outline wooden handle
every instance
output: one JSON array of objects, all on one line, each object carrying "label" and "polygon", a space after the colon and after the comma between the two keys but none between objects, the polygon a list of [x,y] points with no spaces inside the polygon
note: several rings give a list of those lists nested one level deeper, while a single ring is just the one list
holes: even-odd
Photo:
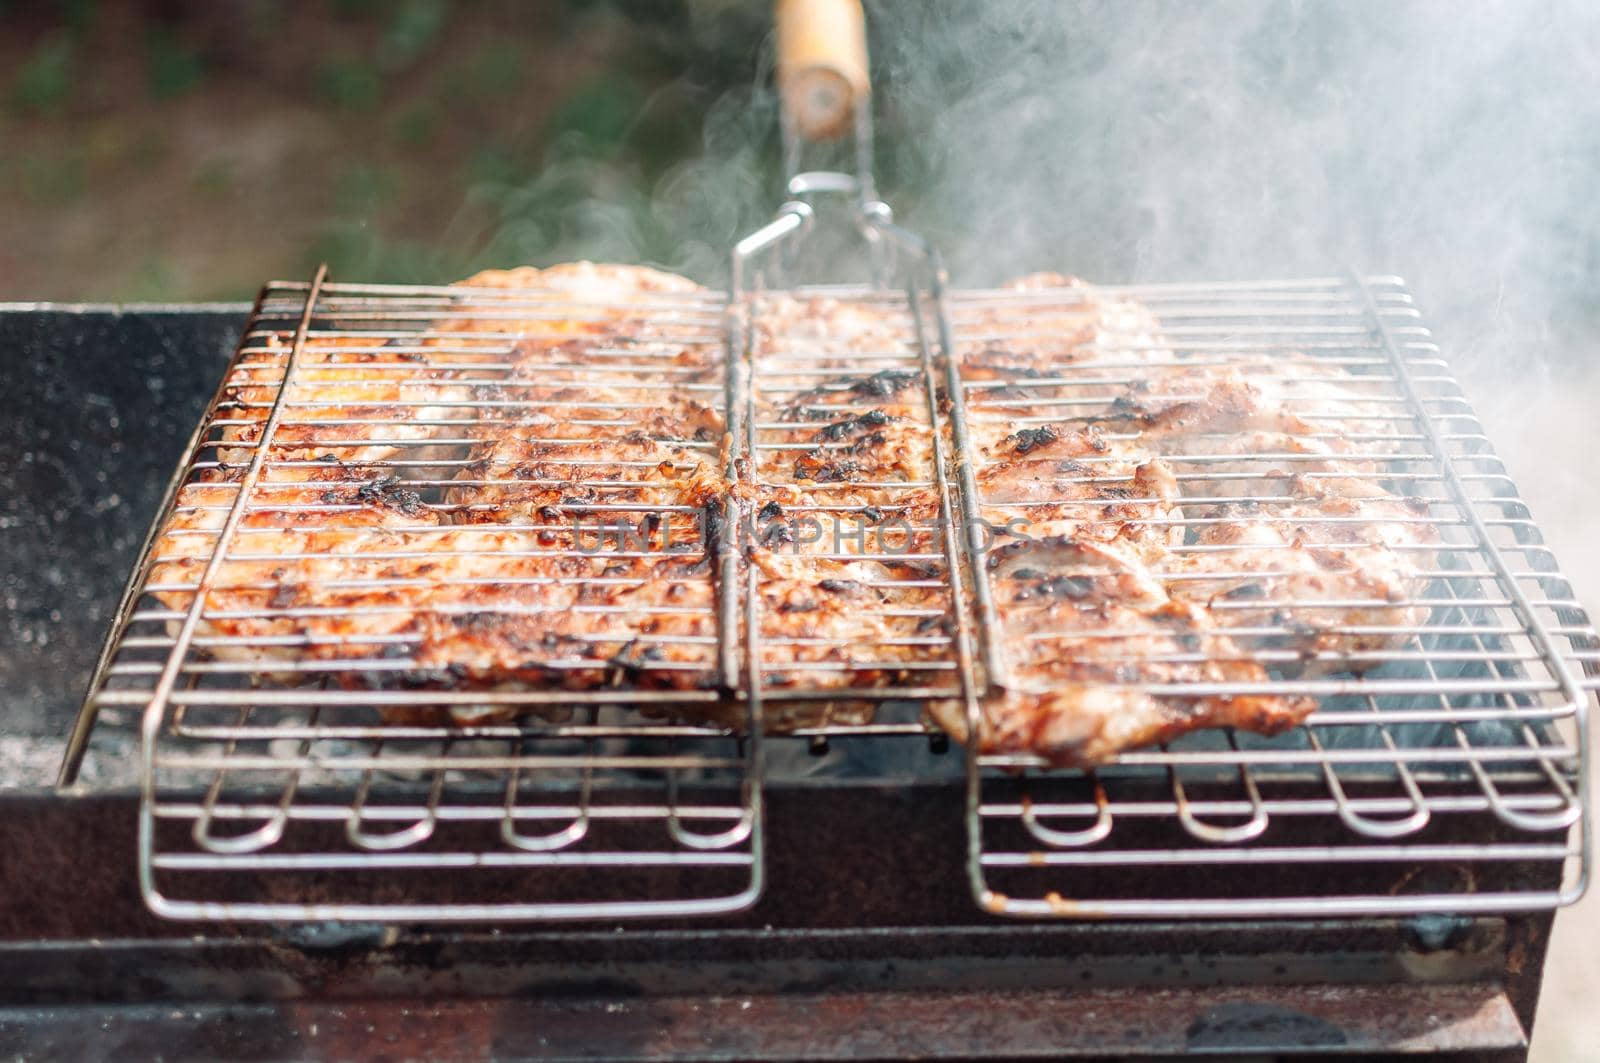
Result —
[{"label": "wooden handle", "polygon": [[777,0],[776,9],[778,86],[783,105],[801,136],[814,140],[836,139],[852,130],[854,110],[858,102],[865,106],[870,90],[864,16],[860,0]]}]

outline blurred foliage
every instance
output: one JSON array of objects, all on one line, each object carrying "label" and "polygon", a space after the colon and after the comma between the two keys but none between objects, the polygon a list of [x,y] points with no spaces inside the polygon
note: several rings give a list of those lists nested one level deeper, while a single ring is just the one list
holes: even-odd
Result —
[{"label": "blurred foliage", "polygon": [[425,145],[435,136],[442,118],[441,108],[431,101],[417,101],[396,114],[391,121],[390,128],[397,141],[408,147],[420,147]]},{"label": "blurred foliage", "polygon": [[147,43],[147,64],[150,93],[157,99],[167,99],[181,95],[196,88],[203,78],[204,68],[198,52],[166,27],[159,27],[151,31]]},{"label": "blurred foliage", "polygon": [[179,300],[187,297],[184,285],[175,273],[169,260],[152,251],[141,260],[132,275],[132,279],[120,294],[120,298],[130,301],[167,302]]},{"label": "blurred foliage", "polygon": [[343,55],[326,59],[317,70],[316,82],[321,98],[341,109],[355,111],[368,111],[378,105],[383,93],[383,81],[379,71],[373,61],[355,56]]},{"label": "blurred foliage", "polygon": [[334,276],[361,280],[374,283],[414,283],[455,274],[460,271],[453,257],[428,240],[389,237],[375,231],[363,221],[337,220],[326,225],[309,246],[297,266],[296,275],[307,275],[320,263],[327,263]]},{"label": "blurred foliage", "polygon": [[67,101],[73,85],[74,43],[66,33],[58,33],[41,41],[16,73],[12,87],[12,99],[20,109],[37,112],[49,112],[61,108]]},{"label": "blurred foliage", "polygon": [[87,158],[81,148],[75,148],[58,155],[35,153],[15,156],[14,162],[24,196],[32,203],[42,205],[67,205],[79,199],[86,192],[88,167]]},{"label": "blurred foliage", "polygon": [[[222,12],[205,0],[129,0],[129,6],[65,0],[29,14],[31,42],[8,87],[13,109],[36,139],[0,163],[0,187],[31,201],[111,213],[123,198],[174,210],[169,188],[188,193],[179,217],[150,228],[164,271],[123,249],[117,290],[184,295],[238,298],[254,283],[326,259],[337,277],[444,282],[481,268],[586,256],[648,261],[718,280],[730,241],[761,222],[778,200],[776,117],[768,82],[770,10],[745,0],[553,0],[536,6],[507,0],[321,0],[299,4],[243,0]],[[83,78],[110,60],[137,72],[137,83]],[[69,144],[98,136],[102,147],[87,155]],[[204,266],[179,266],[202,240]],[[239,247],[235,255],[214,249],[220,233]],[[130,30],[139,47],[122,62]],[[321,150],[296,147],[308,134]]]},{"label": "blurred foliage", "polygon": [[465,106],[483,106],[497,97],[513,92],[521,83],[530,57],[525,48],[509,41],[497,41],[489,44],[465,57],[445,74],[443,86],[445,97],[452,103]]},{"label": "blurred foliage", "polygon": [[89,26],[100,6],[97,0],[56,0],[55,6],[60,10],[64,23],[75,31],[82,31]]},{"label": "blurred foliage", "polygon": [[640,87],[629,75],[615,71],[608,71],[579,84],[556,111],[547,128],[547,137],[553,141],[582,141],[582,150],[597,156],[615,156],[623,149],[646,99]]},{"label": "blurred foliage", "polygon": [[437,43],[450,11],[448,0],[404,0],[395,7],[385,32],[380,50],[380,57],[385,66],[391,68],[402,68],[413,63]]},{"label": "blurred foliage", "polygon": [[394,195],[396,179],[393,175],[378,167],[355,163],[339,173],[335,182],[334,205],[339,214],[351,216],[365,216],[375,211]]},{"label": "blurred foliage", "polygon": [[363,19],[383,10],[386,5],[386,0],[327,0],[327,7],[335,17],[346,19]]},{"label": "blurred foliage", "polygon": [[203,161],[196,166],[191,183],[194,190],[199,194],[212,199],[219,199],[230,195],[236,182],[236,176],[233,165],[225,159],[211,159]]}]

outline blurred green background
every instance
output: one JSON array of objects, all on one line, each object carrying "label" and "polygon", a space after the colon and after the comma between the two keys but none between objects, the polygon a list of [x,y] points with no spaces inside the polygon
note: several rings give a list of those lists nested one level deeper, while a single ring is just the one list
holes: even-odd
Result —
[{"label": "blurred green background", "polygon": [[[681,264],[681,229],[698,210],[689,187],[677,212],[651,209],[650,198],[702,149],[703,115],[735,86],[753,88],[770,11],[761,3],[456,0],[317,0],[313,2],[0,2],[0,299],[222,300],[248,297],[269,277],[299,277],[326,259],[337,277],[378,281],[448,281],[483,267],[616,251]],[[714,240],[757,218],[724,215],[705,236]],[[771,137],[750,147],[750,166],[770,166]]]},{"label": "blurred green background", "polygon": [[[590,258],[651,263],[722,284],[730,244],[768,218],[780,199],[768,0],[0,0],[0,300],[204,300],[248,298],[266,279],[303,277],[322,260],[343,280],[442,282],[484,267]],[[989,282],[1042,268],[1108,281],[1325,275],[1349,268],[1405,274],[1466,367],[1504,365],[1508,350],[1547,360],[1552,329],[1582,338],[1600,331],[1600,201],[1592,192],[1600,164],[1600,5],[1588,0],[1419,0],[1393,5],[1232,0],[1219,6],[1145,0],[868,0],[880,188],[901,219],[940,245],[959,283]]]}]

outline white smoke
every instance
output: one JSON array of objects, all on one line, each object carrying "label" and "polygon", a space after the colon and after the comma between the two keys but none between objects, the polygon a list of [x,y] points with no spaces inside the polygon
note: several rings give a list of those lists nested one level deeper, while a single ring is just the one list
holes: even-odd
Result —
[{"label": "white smoke", "polygon": [[[1588,527],[1600,525],[1600,500],[1581,461],[1550,461],[1552,454],[1587,454],[1600,441],[1589,427],[1600,404],[1600,372],[1589,370],[1600,320],[1600,7],[1591,0],[1410,0],[1393,3],[1313,3],[1300,0],[1228,0],[1205,4],[1133,0],[867,0],[879,129],[879,189],[905,224],[935,240],[959,284],[985,284],[1041,268],[1108,282],[1325,276],[1351,271],[1403,275],[1537,512],[1548,512],[1558,551],[1591,600],[1600,601],[1600,557],[1589,561]],[[556,151],[525,203],[511,199],[499,255],[532,262],[584,256],[645,261],[723,285],[730,244],[766,220],[781,199],[769,43],[732,90],[707,96],[701,72],[685,71],[686,99],[705,101],[702,151],[650,181],[632,182],[604,166]],[[763,25],[735,4],[696,4],[689,36],[713,41]],[[538,191],[558,182],[574,188],[576,201],[552,217]]]},{"label": "white smoke", "polygon": [[1600,373],[1595,357],[1600,319],[1600,5],[1586,0],[1417,0],[1378,4],[1243,0],[1198,4],[1128,0],[1035,0],[950,4],[884,0],[869,4],[880,115],[889,135],[880,154],[885,192],[905,222],[938,242],[959,283],[989,283],[1039,268],[1110,282],[1338,275],[1346,270],[1403,275],[1485,423],[1585,599],[1600,603],[1600,565],[1590,529],[1600,525],[1600,496],[1581,456],[1600,450]]}]

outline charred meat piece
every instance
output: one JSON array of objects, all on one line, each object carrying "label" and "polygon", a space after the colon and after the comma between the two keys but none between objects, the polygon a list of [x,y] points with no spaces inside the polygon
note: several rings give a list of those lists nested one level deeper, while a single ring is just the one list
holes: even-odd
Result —
[{"label": "charred meat piece", "polygon": [[[989,556],[1007,669],[999,695],[984,705],[982,747],[1085,767],[1114,757],[1119,751],[1205,727],[1227,725],[1271,734],[1304,718],[1312,702],[1273,694],[1264,684],[1275,677],[1364,669],[1380,659],[1430,616],[1422,599],[1437,538],[1426,502],[1402,497],[1385,477],[1405,470],[1391,412],[1360,374],[1303,354],[1175,352],[1152,317],[1062,278],[1034,277],[956,309],[958,350],[981,460],[975,476],[986,517],[1033,514],[1039,534],[1001,538]],[[963,732],[964,720],[945,704],[934,710],[945,725]],[[1217,696],[1179,695],[1199,683],[1219,687]],[[1003,322],[1013,307],[1025,325]]]},{"label": "charred meat piece", "polygon": [[[641,269],[583,264],[480,274],[439,302],[436,318],[371,338],[311,334],[287,381],[288,334],[266,332],[233,370],[209,464],[184,487],[155,547],[149,590],[175,616],[205,594],[196,650],[275,682],[423,691],[703,690],[715,683],[721,638],[715,546],[734,536],[756,578],[754,649],[763,688],[828,695],[771,702],[773,731],[867,721],[881,695],[948,691],[956,674],[956,609],[950,569],[960,509],[937,485],[956,476],[949,395],[901,295],[761,294],[749,306],[753,456],[730,480],[721,301],[681,278]],[[926,700],[937,723],[981,749],[1083,768],[1208,726],[1276,733],[1305,720],[1314,702],[1272,692],[1273,677],[1366,668],[1429,617],[1423,596],[1437,543],[1426,501],[1407,498],[1403,437],[1361,373],[1310,356],[1178,351],[1138,299],[1039,274],[993,292],[951,298],[964,398],[986,551],[975,560],[992,584],[1004,670],[980,705],[981,733],[968,736],[965,711],[943,693]],[[200,585],[249,463],[261,458],[260,478],[211,584]],[[511,718],[529,709],[496,705],[448,710],[461,723]],[[672,710],[733,726],[738,712],[725,704]],[[260,435],[275,406],[281,421],[266,453]],[[749,535],[723,522],[729,512],[753,519]]]},{"label": "charred meat piece", "polygon": [[[1035,542],[1010,544],[990,554],[989,563],[1011,657],[1011,683],[983,704],[982,748],[988,753],[1033,754],[1061,767],[1098,765],[1125,750],[1162,741],[1202,727],[1232,726],[1272,734],[1299,723],[1314,705],[1309,699],[1252,694],[1247,686],[1267,681],[1267,670],[1246,658],[1203,608],[1172,597],[1137,559],[1111,547],[1054,538]],[[1178,695],[1163,689],[1177,684],[1236,684],[1245,689],[1213,696]],[[936,710],[943,727],[966,739],[966,721],[951,702],[941,702]]]},{"label": "charred meat piece", "polygon": [[[704,509],[727,495],[719,472],[724,432],[715,388],[693,383],[720,374],[720,307],[690,282],[654,271],[584,264],[483,274],[464,282],[411,339],[310,338],[282,397],[284,413],[235,537],[208,590],[195,646],[214,659],[252,665],[275,681],[418,690],[591,689],[603,686],[694,690],[712,681],[716,640],[713,584],[705,548]],[[217,448],[223,463],[186,486],[156,545],[150,588],[168,609],[189,609],[277,393],[288,338],[269,334],[259,356],[247,350]],[[465,708],[451,714],[473,722],[517,714]]]}]

